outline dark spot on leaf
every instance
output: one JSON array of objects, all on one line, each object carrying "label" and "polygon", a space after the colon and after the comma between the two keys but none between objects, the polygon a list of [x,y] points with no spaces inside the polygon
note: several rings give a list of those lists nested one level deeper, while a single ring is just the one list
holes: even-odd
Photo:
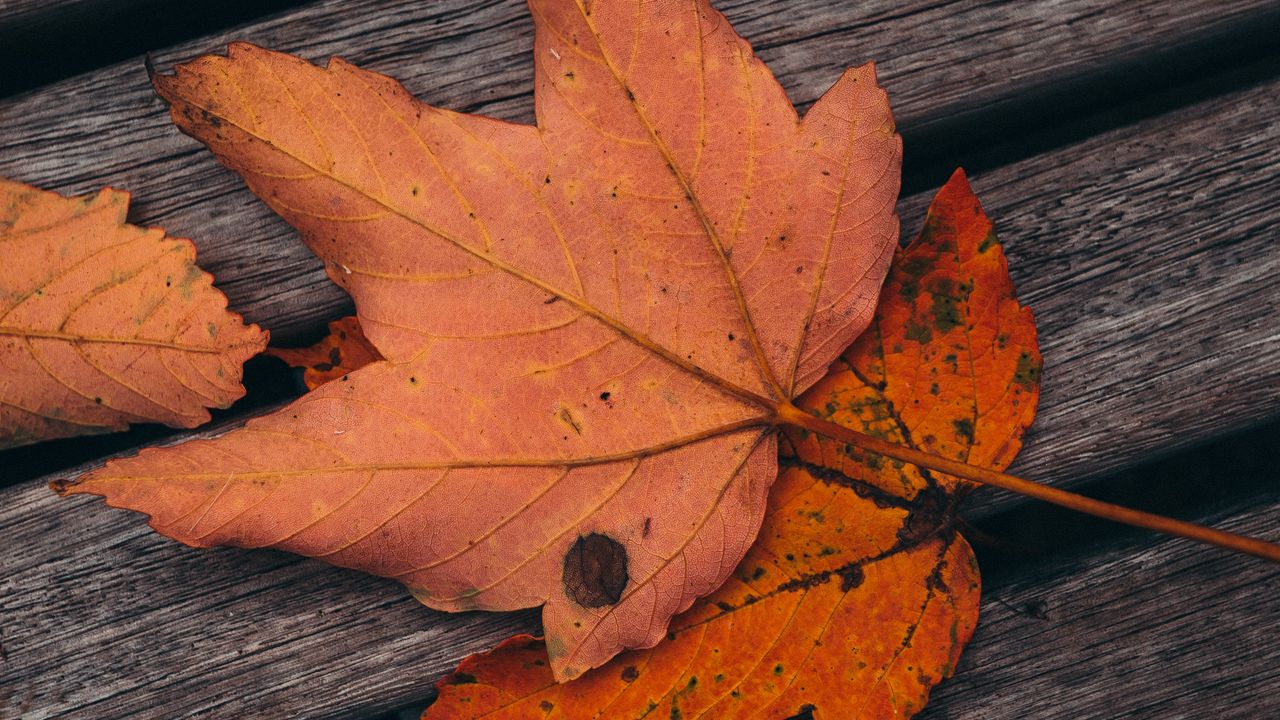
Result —
[{"label": "dark spot on leaf", "polygon": [[543,304],[548,305],[552,304],[556,302],[560,299],[559,296],[552,296],[545,300]]},{"label": "dark spot on leaf", "polygon": [[913,303],[919,294],[919,285],[916,279],[913,278],[902,281],[899,292],[900,296],[909,303]]},{"label": "dark spot on leaf", "polygon": [[917,496],[915,507],[910,511],[897,533],[900,544],[905,548],[913,547],[934,536],[950,523],[951,519],[948,515],[949,502],[945,492],[939,488],[933,487],[920,492]]},{"label": "dark spot on leaf", "polygon": [[998,244],[998,240],[993,230],[988,232],[988,233],[980,243],[978,247],[978,253],[984,253],[992,247]]},{"label": "dark spot on leaf", "polygon": [[549,175],[544,178],[544,183],[549,185],[552,181],[551,177]]},{"label": "dark spot on leaf", "polygon": [[629,683],[634,682],[639,676],[639,671],[634,666],[628,665],[622,671],[620,676],[623,681]]},{"label": "dark spot on leaf", "polygon": [[788,720],[813,720],[815,711],[817,709],[815,705],[810,703],[801,705],[796,714],[786,719]]},{"label": "dark spot on leaf", "polygon": [[547,700],[542,700],[539,704],[540,709],[545,713],[550,713],[555,707],[553,703]]},{"label": "dark spot on leaf", "polygon": [[101,405],[103,401],[101,397],[95,397],[94,400],[95,404]]},{"label": "dark spot on leaf", "polygon": [[933,312],[935,320],[935,326],[944,333],[958,327],[964,322],[955,298],[949,295],[938,294],[933,297]]},{"label": "dark spot on leaf", "polygon": [[766,572],[763,567],[757,566],[753,571],[751,577],[752,580],[757,580],[764,576]]},{"label": "dark spot on leaf", "polygon": [[1039,384],[1041,371],[1041,363],[1030,355],[1030,353],[1025,351],[1019,356],[1014,376],[1014,381],[1028,390],[1034,389]]},{"label": "dark spot on leaf", "polygon": [[841,578],[841,591],[846,593],[860,586],[865,578],[865,574],[860,565],[852,565],[837,571]]},{"label": "dark spot on leaf", "polygon": [[576,434],[581,435],[582,433],[582,426],[567,407],[562,407],[558,416],[560,420],[570,427]]},{"label": "dark spot on leaf", "polygon": [[911,319],[907,324],[904,335],[908,339],[923,344],[929,343],[932,338],[931,330],[926,326]]},{"label": "dark spot on leaf", "polygon": [[599,398],[602,401],[608,401],[611,396],[611,393],[607,391],[600,393]]},{"label": "dark spot on leaf", "polygon": [[974,439],[974,425],[972,420],[966,418],[964,419],[957,419],[952,422],[958,436],[963,440],[972,443]]},{"label": "dark spot on leaf", "polygon": [[340,348],[335,347],[330,349],[328,355],[328,359],[331,364],[335,366],[340,364],[342,360]]},{"label": "dark spot on leaf", "polygon": [[579,538],[564,557],[563,583],[567,596],[582,607],[593,608],[612,605],[618,602],[628,581],[627,558],[626,550],[621,543],[601,533],[593,533]]},{"label": "dark spot on leaf", "polygon": [[473,684],[477,683],[477,678],[471,674],[463,672],[456,672],[446,677],[445,683],[452,685]]},{"label": "dark spot on leaf", "polygon": [[734,341],[735,337],[734,333],[730,332],[729,332],[727,336],[729,341]]},{"label": "dark spot on leaf", "polygon": [[642,537],[648,537],[651,531],[652,517],[646,517],[643,524],[642,533]]}]

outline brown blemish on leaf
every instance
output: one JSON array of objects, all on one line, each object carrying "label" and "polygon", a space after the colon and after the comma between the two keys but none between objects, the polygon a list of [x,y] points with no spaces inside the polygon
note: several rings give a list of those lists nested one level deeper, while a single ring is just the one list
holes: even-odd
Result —
[{"label": "brown blemish on leaf", "polygon": [[578,539],[566,554],[563,569],[563,585],[567,596],[581,607],[594,608],[616,604],[621,597],[628,580],[627,555],[625,547],[617,541],[601,533],[591,533]]},{"label": "brown blemish on leaf", "polygon": [[580,423],[573,414],[567,407],[562,407],[558,414],[559,419],[573,430],[576,434],[581,435],[582,433],[582,427]]}]

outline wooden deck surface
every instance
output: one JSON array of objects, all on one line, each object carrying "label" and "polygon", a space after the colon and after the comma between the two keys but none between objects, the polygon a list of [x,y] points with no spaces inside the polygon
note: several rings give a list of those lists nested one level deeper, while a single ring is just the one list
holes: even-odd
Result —
[{"label": "wooden deck surface", "polygon": [[[903,235],[917,231],[928,199],[953,165],[964,164],[1006,247],[1021,299],[1035,309],[1046,364],[1041,410],[1015,471],[1037,479],[1103,492],[1120,481],[1105,477],[1254,427],[1239,453],[1267,453],[1280,432],[1264,432],[1280,415],[1280,51],[1262,38],[1280,36],[1280,9],[1272,2],[872,2],[835,5],[819,0],[717,2],[773,69],[798,105],[808,105],[845,67],[875,58],[906,143]],[[38,479],[5,486],[6,455],[0,455],[0,717],[374,717],[426,701],[433,682],[463,656],[536,624],[536,614],[443,616],[419,605],[398,585],[273,552],[192,551],[153,535],[139,519],[88,498],[58,499]],[[1280,717],[1280,568],[1177,541],[1104,531],[1099,541],[1030,561],[979,552],[991,565],[979,629],[954,679],[939,687],[923,718]],[[69,194],[111,184],[135,192],[132,220],[191,237],[235,308],[285,340],[308,335],[350,306],[290,230],[199,145],[174,131],[137,58],[0,101],[0,175]],[[518,1],[332,1],[297,6],[283,14],[155,53],[158,68],[243,38],[319,60],[335,54],[398,78],[427,102],[517,120],[531,118],[530,22]],[[1280,541],[1280,488],[1274,462],[1232,473],[1227,496],[1188,495],[1182,504],[1162,495],[1221,481],[1213,471],[1171,487],[1158,474],[1145,478],[1129,499]],[[982,492],[965,515],[983,526],[1000,527],[1040,511],[1015,498]],[[17,11],[19,3],[0,8],[0,38]],[[48,7],[90,5],[90,0],[61,0]]]}]

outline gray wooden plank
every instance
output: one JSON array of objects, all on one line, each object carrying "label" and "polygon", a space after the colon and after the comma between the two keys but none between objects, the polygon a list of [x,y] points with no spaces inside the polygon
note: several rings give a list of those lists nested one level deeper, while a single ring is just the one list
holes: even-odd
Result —
[{"label": "gray wooden plank", "polygon": [[301,0],[221,0],[217,2],[185,3],[179,8],[164,0],[0,0],[0,64],[5,70],[0,76],[0,98],[114,63],[154,48],[167,46],[257,18],[299,4]]},{"label": "gray wooden plank", "polygon": [[[1076,719],[1080,717],[1243,720],[1280,717],[1280,565],[1176,541],[1151,540],[1114,543],[1106,552],[1051,567],[985,592],[977,630],[952,679],[937,688],[919,720],[998,718]],[[1280,542],[1280,494],[1270,501],[1218,521],[1223,528]]]},{"label": "gray wooden plank", "polygon": [[[1006,243],[1022,295],[1038,312],[1046,364],[1044,408],[1019,466],[1031,474],[1060,478],[1177,444],[1169,428],[1224,429],[1277,408],[1280,370],[1252,360],[1280,356],[1280,249],[1273,229],[1280,212],[1280,125],[1274,121],[1280,80],[1206,102],[988,173],[973,179]],[[531,616],[457,618],[429,612],[392,584],[272,553],[190,551],[148,533],[140,520],[87,499],[59,500],[42,486],[28,484],[0,491],[0,625],[7,657],[2,665],[8,705],[35,719],[90,711],[97,717],[172,716],[205,710],[217,715],[334,717],[393,708],[426,694],[432,681],[463,656],[518,628],[529,628]],[[905,224],[917,227],[928,194],[904,202]],[[1168,613],[1168,602],[1151,602],[1143,613]]]}]

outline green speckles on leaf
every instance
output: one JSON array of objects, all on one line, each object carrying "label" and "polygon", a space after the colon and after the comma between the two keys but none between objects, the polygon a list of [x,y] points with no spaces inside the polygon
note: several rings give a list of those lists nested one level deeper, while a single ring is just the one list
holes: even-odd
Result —
[{"label": "green speckles on leaf", "polygon": [[1024,351],[1019,356],[1014,376],[1014,382],[1030,391],[1039,385],[1041,372],[1041,362],[1028,352]]},{"label": "green speckles on leaf", "polygon": [[900,286],[899,295],[909,304],[913,303],[919,294],[919,283],[914,279],[904,279]]},{"label": "green speckles on leaf", "polygon": [[946,333],[962,325],[964,321],[957,299],[950,295],[938,294],[933,297],[933,305],[932,309],[935,327],[942,333]]},{"label": "green speckles on leaf", "polygon": [[978,246],[978,253],[985,253],[993,247],[1000,245],[998,239],[992,228],[987,234]]},{"label": "green speckles on leaf", "polygon": [[914,320],[908,321],[905,332],[905,338],[921,344],[928,344],[932,339],[932,332],[929,327]]},{"label": "green speckles on leaf", "polygon": [[203,274],[199,267],[193,264],[187,266],[187,270],[183,277],[179,280],[179,289],[181,296],[184,300],[188,300],[192,299],[196,284]]}]

